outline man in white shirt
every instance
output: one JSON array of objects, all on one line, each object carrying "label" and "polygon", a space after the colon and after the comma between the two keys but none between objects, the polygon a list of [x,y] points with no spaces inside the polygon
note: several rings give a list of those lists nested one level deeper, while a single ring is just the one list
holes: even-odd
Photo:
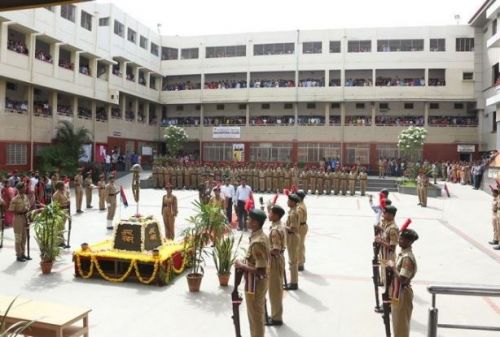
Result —
[{"label": "man in white shirt", "polygon": [[243,230],[247,231],[247,213],[245,210],[245,205],[246,201],[250,196],[252,190],[250,186],[246,185],[246,179],[241,179],[241,185],[236,189],[235,203],[237,207],[238,225],[238,229],[239,231]]},{"label": "man in white shirt", "polygon": [[230,224],[232,221],[232,212],[233,202],[236,192],[234,187],[231,183],[230,185],[230,180],[231,179],[227,178],[225,179],[225,183],[221,188],[221,193],[226,200],[227,200],[226,209],[226,216]]}]

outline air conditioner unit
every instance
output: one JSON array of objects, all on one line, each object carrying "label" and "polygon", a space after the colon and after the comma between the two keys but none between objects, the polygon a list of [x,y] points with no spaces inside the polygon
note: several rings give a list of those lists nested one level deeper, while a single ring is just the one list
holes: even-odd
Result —
[{"label": "air conditioner unit", "polygon": [[110,89],[109,92],[109,99],[112,103],[117,104],[119,104],[119,90],[114,89]]}]

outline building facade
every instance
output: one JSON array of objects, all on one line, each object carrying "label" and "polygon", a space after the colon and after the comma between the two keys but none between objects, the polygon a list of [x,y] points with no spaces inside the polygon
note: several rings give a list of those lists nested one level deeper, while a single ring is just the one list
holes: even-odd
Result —
[{"label": "building facade", "polygon": [[484,97],[485,72],[492,68],[485,67],[484,34],[475,24],[432,27],[410,27],[300,31],[185,37],[161,36],[111,5],[85,3],[0,14],[0,169],[29,168],[36,164],[36,155],[41,148],[50,145],[58,120],[67,120],[90,129],[94,135],[94,159],[99,162],[102,149],[141,153],[145,147],[161,153],[159,142],[165,125],[183,126],[191,139],[184,152],[197,154],[203,161],[231,161],[237,148],[243,160],[255,162],[317,162],[324,157],[338,157],[346,164],[360,163],[374,168],[379,157],[398,157],[397,137],[403,128],[413,124],[427,128],[428,136],[423,155],[428,160],[471,160],[482,152],[496,148],[495,102],[488,105]]}]

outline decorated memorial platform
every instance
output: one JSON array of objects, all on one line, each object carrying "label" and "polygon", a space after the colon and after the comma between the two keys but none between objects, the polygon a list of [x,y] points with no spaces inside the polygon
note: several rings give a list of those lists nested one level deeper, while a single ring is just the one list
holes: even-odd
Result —
[{"label": "decorated memorial platform", "polygon": [[114,231],[112,240],[106,240],[93,244],[82,244],[80,249],[74,252],[73,258],[76,277],[85,279],[98,278],[113,282],[135,281],[144,284],[156,284],[160,286],[168,284],[175,276],[183,272],[185,268],[184,249],[184,242],[175,242],[162,237],[158,222],[152,217],[132,217],[120,221]]}]

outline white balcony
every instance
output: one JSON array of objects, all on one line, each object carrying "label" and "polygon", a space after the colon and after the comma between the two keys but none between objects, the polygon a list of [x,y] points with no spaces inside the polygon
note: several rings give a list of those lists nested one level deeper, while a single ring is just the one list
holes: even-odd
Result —
[{"label": "white balcony", "polygon": [[48,76],[53,76],[54,66],[52,63],[47,62],[36,59],[35,58],[33,66],[34,68],[34,72]]},{"label": "white balcony", "polygon": [[249,92],[248,99],[249,102],[265,102],[269,101],[274,102],[287,102],[294,101],[296,98],[297,88],[293,87],[288,88],[250,88],[248,92]]},{"label": "white balcony", "polygon": [[160,100],[162,104],[193,104],[201,102],[201,94],[202,96],[201,90],[182,90],[180,91],[161,91]]},{"label": "white balcony", "polygon": [[496,104],[500,103],[500,86],[495,86],[497,87],[493,90],[493,94],[489,97],[486,100],[486,106],[496,105]]},{"label": "white balcony", "polygon": [[500,12],[500,2],[498,1],[496,1],[487,9],[486,14],[487,19],[492,19],[497,17]]},{"label": "white balcony", "polygon": [[497,31],[497,33],[489,38],[488,39],[486,44],[487,48],[495,48],[500,47],[500,31]]}]

